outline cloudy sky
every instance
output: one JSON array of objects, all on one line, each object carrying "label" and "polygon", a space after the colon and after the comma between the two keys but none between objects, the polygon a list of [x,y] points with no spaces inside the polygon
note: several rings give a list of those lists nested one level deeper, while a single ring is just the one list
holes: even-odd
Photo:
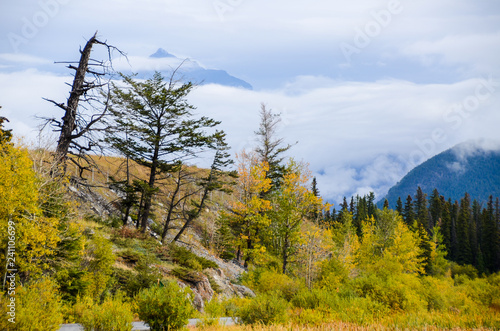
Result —
[{"label": "cloudy sky", "polygon": [[344,195],[363,194],[374,191],[379,198],[410,169],[430,157],[463,141],[471,139],[500,139],[500,2],[496,0],[368,0],[346,1],[180,0],[85,0],[21,0],[0,2],[0,114],[10,119],[9,127],[17,134],[32,139],[37,123],[33,115],[59,116],[57,108],[43,101],[42,97],[64,101],[68,94],[69,71],[53,61],[78,60],[78,50],[97,29],[99,38],[127,52],[133,70],[147,64],[147,57],[161,47],[181,58],[192,58],[206,68],[222,69],[254,86],[253,91],[214,85],[200,86],[190,94],[190,102],[197,107],[197,112],[220,120],[234,151],[251,148],[255,144],[253,132],[258,127],[260,102],[282,114],[280,133],[289,143],[297,142],[290,154],[307,162],[317,178],[322,195],[335,203]]}]

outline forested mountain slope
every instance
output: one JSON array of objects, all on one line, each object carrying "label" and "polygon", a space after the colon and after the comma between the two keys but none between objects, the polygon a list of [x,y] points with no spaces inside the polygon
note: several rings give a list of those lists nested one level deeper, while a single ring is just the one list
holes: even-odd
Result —
[{"label": "forested mountain slope", "polygon": [[[409,195],[413,195],[419,185],[423,192],[430,195],[435,187],[443,195],[454,200],[460,200],[467,191],[472,198],[484,203],[490,195],[500,196],[500,150],[482,147],[475,142],[470,141],[455,146],[429,159],[409,172],[403,179],[390,189],[385,198],[389,201],[391,207],[395,206],[398,196],[403,200]],[[379,204],[385,200],[383,198]]]}]

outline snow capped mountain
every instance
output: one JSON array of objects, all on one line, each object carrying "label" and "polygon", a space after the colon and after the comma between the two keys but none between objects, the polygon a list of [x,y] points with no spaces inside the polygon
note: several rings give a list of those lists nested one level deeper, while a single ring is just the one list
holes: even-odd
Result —
[{"label": "snow capped mountain", "polygon": [[[139,78],[144,78],[151,77],[154,71],[158,71],[163,72],[164,76],[169,77],[173,70],[177,70],[177,76],[183,81],[190,81],[196,84],[202,85],[209,84],[217,84],[225,86],[237,87],[251,90],[252,86],[247,82],[229,74],[224,70],[208,69],[201,66],[195,61],[190,59],[181,59],[161,48],[159,48],[155,53],[150,55],[148,59],[142,59],[138,67],[134,65],[134,71],[137,72]],[[135,60],[132,57],[130,63],[134,64]]]}]

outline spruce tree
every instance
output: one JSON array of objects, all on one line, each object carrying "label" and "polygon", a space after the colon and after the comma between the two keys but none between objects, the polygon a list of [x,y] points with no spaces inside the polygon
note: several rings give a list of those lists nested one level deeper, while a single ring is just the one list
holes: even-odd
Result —
[{"label": "spruce tree", "polygon": [[481,240],[483,249],[484,260],[485,266],[489,272],[495,272],[499,270],[499,266],[498,264],[499,258],[498,254],[500,249],[499,235],[499,231],[497,223],[495,217],[495,210],[493,201],[493,197],[490,195],[487,203],[487,207],[483,210],[482,215],[482,221],[483,225],[482,238]]},{"label": "spruce tree", "polygon": [[451,234],[450,255],[450,259],[453,261],[457,262],[458,260],[459,251],[458,232],[457,228],[458,226],[458,217],[460,209],[460,207],[457,200],[455,203],[451,204],[451,199],[449,199],[448,202],[451,206],[450,219],[451,217],[451,231],[450,229]]},{"label": "spruce tree", "polygon": [[441,223],[439,224],[443,238],[443,244],[446,248],[448,258],[452,257],[451,248],[451,229],[452,225],[451,218],[451,212],[450,210],[452,206],[451,203],[444,200],[444,197],[441,196],[441,203],[443,206],[441,216]]},{"label": "spruce tree", "polygon": [[398,197],[398,199],[396,203],[396,211],[400,214],[398,215],[403,216],[403,206],[402,202],[401,197]]},{"label": "spruce tree", "polygon": [[374,216],[373,217],[377,218],[376,212],[377,208],[377,207],[375,203],[375,196],[374,192],[370,192],[367,197],[367,207],[368,217]]},{"label": "spruce tree", "polygon": [[407,199],[406,200],[404,209],[403,213],[403,217],[405,222],[409,227],[413,227],[415,219],[415,215],[414,211],[413,202],[411,195],[408,195]]},{"label": "spruce tree", "polygon": [[427,204],[426,194],[424,194],[420,186],[417,189],[417,193],[416,193],[414,205],[415,211],[415,216],[418,223],[423,225],[425,229],[426,229],[429,233],[431,229],[429,225],[429,215],[428,211]]},{"label": "spruce tree", "polygon": [[470,196],[466,193],[463,199],[461,199],[459,212],[457,222],[457,237],[458,251],[457,262],[461,264],[473,264],[473,259],[471,246],[470,239],[470,224],[471,220],[470,201]]},{"label": "spruce tree", "polygon": [[481,266],[484,272],[484,260],[482,256],[481,257],[482,253],[479,248],[481,243],[479,241],[482,234],[482,227],[481,206],[475,198],[472,203],[471,216],[471,221],[469,225],[470,235],[470,244],[472,253],[473,261],[474,266],[479,269],[479,265],[481,260]]},{"label": "spruce tree", "polygon": [[443,200],[439,194],[438,190],[434,189],[431,195],[430,200],[430,208],[429,206],[430,217],[429,222],[430,220],[429,227],[431,229],[437,224],[439,224],[441,219],[442,219],[443,205]]}]

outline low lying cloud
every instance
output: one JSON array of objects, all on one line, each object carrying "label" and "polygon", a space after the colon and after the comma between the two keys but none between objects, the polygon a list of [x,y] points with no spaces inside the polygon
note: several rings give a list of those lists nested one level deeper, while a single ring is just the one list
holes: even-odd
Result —
[{"label": "low lying cloud", "polygon": [[[343,196],[362,195],[374,190],[378,199],[415,165],[465,140],[484,138],[494,140],[498,138],[499,115],[497,110],[500,103],[499,93],[495,91],[482,99],[475,108],[457,110],[456,105],[465,103],[468,96],[474,95],[484,78],[466,80],[452,84],[419,84],[398,80],[384,80],[373,82],[342,82],[323,77],[306,76],[298,77],[279,89],[264,91],[254,91],[211,84],[195,88],[189,96],[189,102],[197,107],[196,113],[222,121],[221,128],[226,132],[234,153],[256,146],[254,131],[258,129],[260,103],[263,102],[276,113],[281,113],[282,121],[278,134],[291,144],[298,142],[289,152],[290,156],[309,163],[311,169],[318,180],[318,186],[324,198],[336,203],[340,202]],[[0,73],[0,89],[3,93],[1,115],[10,119],[9,127],[18,135],[35,138],[37,121],[33,115],[61,117],[60,109],[41,99],[45,97],[63,102],[68,96],[69,88],[64,82],[71,82],[71,77],[58,76],[35,70],[27,70],[13,73]],[[483,147],[492,149],[496,144],[484,142]],[[483,97],[486,90],[481,90]]]}]

